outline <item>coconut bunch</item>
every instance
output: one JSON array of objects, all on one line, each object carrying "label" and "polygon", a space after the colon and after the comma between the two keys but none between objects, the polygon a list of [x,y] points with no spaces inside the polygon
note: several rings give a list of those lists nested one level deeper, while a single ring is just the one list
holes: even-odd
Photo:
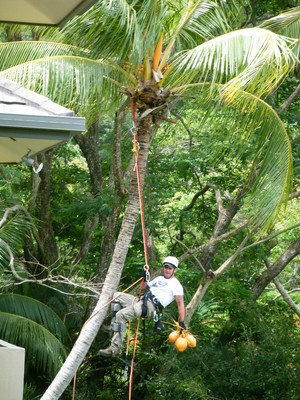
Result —
[{"label": "coconut bunch", "polygon": [[195,348],[196,346],[196,340],[195,336],[191,334],[189,330],[185,329],[187,330],[181,328],[178,322],[175,322],[175,324],[176,330],[173,330],[169,335],[169,342],[174,344],[176,348],[179,352],[183,352],[188,347]]}]

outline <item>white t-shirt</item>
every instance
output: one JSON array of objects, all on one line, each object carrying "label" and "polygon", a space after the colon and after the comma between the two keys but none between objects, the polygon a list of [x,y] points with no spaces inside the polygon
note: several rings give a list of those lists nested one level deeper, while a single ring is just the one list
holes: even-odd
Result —
[{"label": "white t-shirt", "polygon": [[174,277],[167,279],[162,276],[160,276],[147,283],[150,289],[153,294],[160,302],[164,307],[168,306],[174,299],[174,296],[183,295],[183,288],[179,281]]}]

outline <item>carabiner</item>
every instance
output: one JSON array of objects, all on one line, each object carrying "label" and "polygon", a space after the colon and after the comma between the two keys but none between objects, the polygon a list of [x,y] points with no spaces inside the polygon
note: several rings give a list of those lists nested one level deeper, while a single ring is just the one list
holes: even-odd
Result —
[{"label": "carabiner", "polygon": [[149,282],[150,280],[150,276],[149,267],[148,265],[144,265],[144,269],[146,273],[146,279],[145,277],[146,282]]}]

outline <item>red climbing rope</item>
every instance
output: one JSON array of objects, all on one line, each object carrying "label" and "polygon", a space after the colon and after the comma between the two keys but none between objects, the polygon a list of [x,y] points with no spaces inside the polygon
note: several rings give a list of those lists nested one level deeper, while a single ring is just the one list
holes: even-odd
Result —
[{"label": "red climbing rope", "polygon": [[[136,172],[139,198],[140,208],[141,220],[143,239],[144,248],[145,264],[146,273],[149,273],[148,258],[147,249],[146,232],[144,214],[142,184],[141,174],[140,170],[139,153],[138,134],[137,129],[136,116],[135,103],[133,100],[132,104],[133,128],[134,133],[133,146],[133,151],[135,154],[135,166],[134,168]],[[139,329],[139,318],[135,324],[134,338],[133,345],[133,353],[132,357],[130,374],[129,385],[129,400],[131,400],[133,378],[134,360],[136,348],[138,331]],[[138,298],[140,299],[141,292],[144,279],[143,279],[140,286],[140,289]]]},{"label": "red climbing rope", "polygon": [[[140,169],[139,154],[139,149],[136,116],[135,104],[133,100],[132,106],[133,124],[133,131],[134,135],[133,142],[133,151],[135,154],[135,163],[134,170],[136,171],[140,208],[141,219],[143,239],[144,248],[145,264],[146,275],[149,276],[148,256],[147,251],[146,232],[144,214],[143,200],[142,187],[142,182]],[[134,336],[133,345],[133,353],[132,357],[129,384],[129,400],[131,400],[132,388],[133,372],[135,352],[136,350],[137,338],[139,327],[139,318],[135,324]],[[82,328],[93,318],[97,315],[97,313],[117,298],[114,298],[95,311],[91,316],[85,323]],[[140,278],[140,279],[123,291],[122,293],[126,291],[138,282],[141,281],[138,299],[140,299],[144,278]],[[74,376],[73,391],[73,395],[72,399],[74,400],[75,396],[76,380],[77,376],[76,371]],[[128,339],[126,354],[128,353],[129,340]]]},{"label": "red climbing rope", "polygon": [[136,172],[139,197],[140,207],[141,219],[143,239],[144,249],[145,262],[145,266],[148,267],[148,257],[147,250],[146,233],[144,215],[143,199],[142,186],[142,182],[140,169],[139,154],[139,149],[138,138],[136,118],[135,103],[133,100],[132,107],[132,111],[134,128],[133,151],[135,154],[135,166],[134,168]]}]

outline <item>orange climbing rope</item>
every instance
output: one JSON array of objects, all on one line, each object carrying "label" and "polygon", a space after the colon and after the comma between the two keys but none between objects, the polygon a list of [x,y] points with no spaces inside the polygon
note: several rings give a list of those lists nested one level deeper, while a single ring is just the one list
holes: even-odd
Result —
[{"label": "orange climbing rope", "polygon": [[[141,221],[143,238],[144,252],[145,260],[145,264],[144,268],[146,271],[147,276],[149,276],[148,256],[147,251],[146,232],[144,214],[142,184],[139,157],[139,148],[137,127],[136,116],[135,103],[133,99],[132,106],[133,128],[134,137],[133,140],[133,151],[135,155],[135,165],[134,169],[136,172],[140,207]],[[133,353],[132,357],[129,384],[129,400],[131,400],[132,390],[133,375],[134,363],[135,352],[136,350],[137,338],[139,327],[139,317],[135,324],[134,338],[133,345]],[[141,282],[139,294],[138,298],[140,299],[141,292],[144,279]]]}]

